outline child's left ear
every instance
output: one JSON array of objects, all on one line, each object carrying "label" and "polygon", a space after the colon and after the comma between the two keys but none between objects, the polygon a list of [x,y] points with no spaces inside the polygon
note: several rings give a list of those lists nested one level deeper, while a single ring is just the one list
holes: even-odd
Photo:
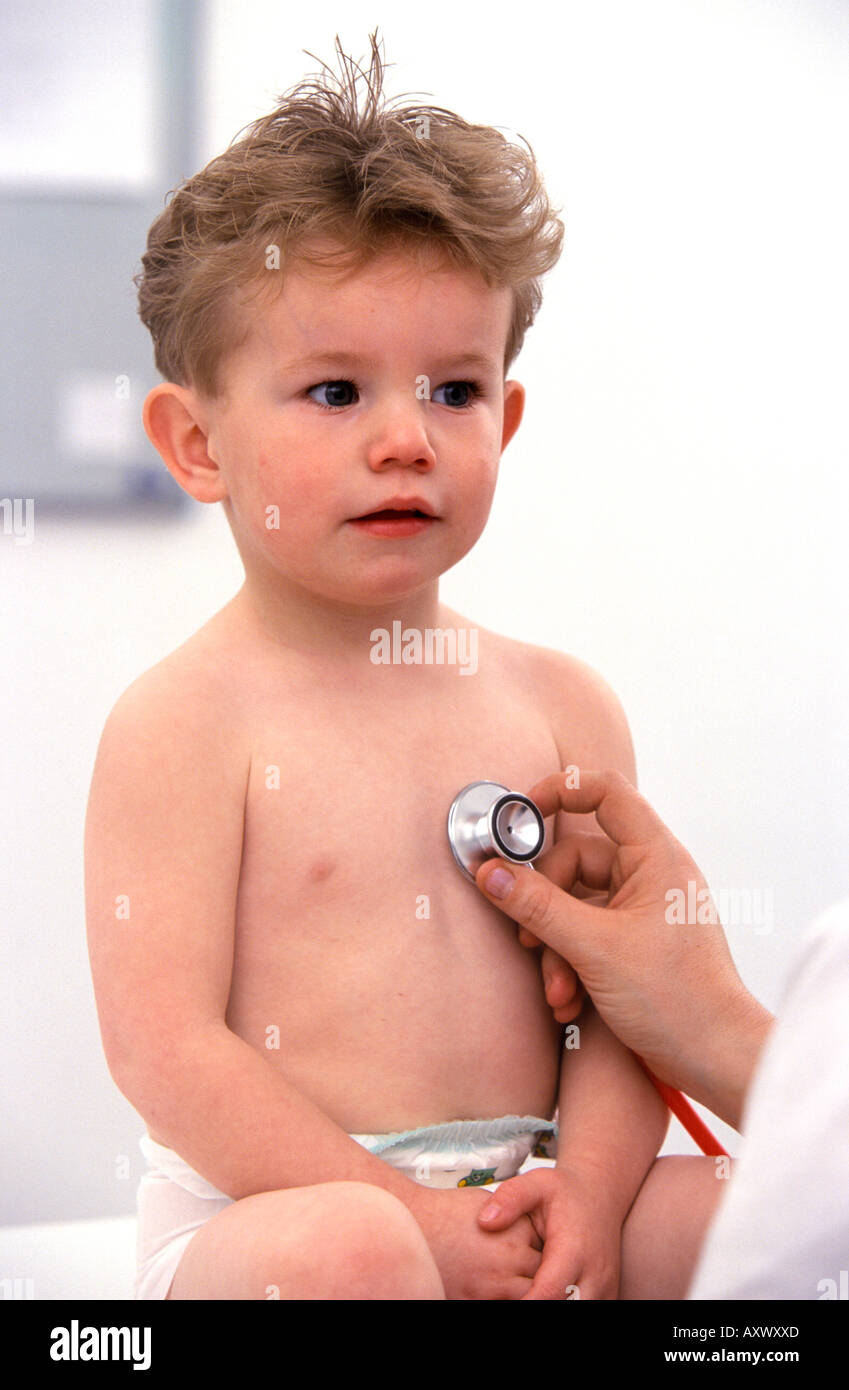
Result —
[{"label": "child's left ear", "polygon": [[517,431],[523,415],[525,399],[525,389],[518,381],[511,380],[504,383],[504,418],[501,447],[502,452]]}]

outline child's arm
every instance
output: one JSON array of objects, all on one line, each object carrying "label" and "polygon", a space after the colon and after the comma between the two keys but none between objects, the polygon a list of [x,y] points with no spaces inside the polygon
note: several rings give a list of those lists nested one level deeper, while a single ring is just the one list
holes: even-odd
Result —
[{"label": "child's arm", "polygon": [[630,1051],[623,1046],[602,1020],[591,1003],[587,1004],[578,1021],[580,1047],[563,1051],[559,1096],[559,1132],[557,1168],[579,1169],[592,1176],[601,1198],[623,1221],[667,1133],[669,1110]]},{"label": "child's arm", "polygon": [[523,1214],[529,1214],[544,1245],[544,1257],[529,1298],[617,1298],[622,1225],[663,1141],[669,1122],[668,1109],[630,1052],[619,1043],[590,1004],[580,1017],[580,1048],[564,1051],[561,1071],[558,1155],[555,1170],[534,1170],[505,1182],[494,1195],[490,1219],[481,1218],[486,1229],[503,1229]]},{"label": "child's arm", "polygon": [[110,714],[98,750],[85,822],[86,906],[89,951],[104,1052],[114,1082],[154,1132],[209,1181],[234,1200],[261,1192],[340,1180],[368,1182],[394,1194],[412,1211],[429,1242],[449,1297],[518,1297],[525,1286],[529,1258],[536,1269],[539,1246],[527,1217],[512,1232],[488,1233],[479,1228],[476,1215],[487,1194],[432,1192],[409,1179],[354,1141],[310,1100],[296,1090],[262,1054],[231,1031],[226,1022],[234,952],[236,902],[241,862],[249,759],[233,751],[247,746],[227,689],[183,666],[176,672],[164,663],[130,686]]},{"label": "child's arm", "polygon": [[[554,1170],[536,1170],[510,1180],[494,1194],[491,1219],[482,1224],[498,1230],[522,1213],[531,1213],[539,1235],[545,1240],[545,1256],[531,1296],[562,1299],[566,1286],[577,1286],[580,1297],[617,1297],[622,1224],[666,1134],[669,1118],[667,1107],[629,1050],[618,1041],[588,1001],[579,1019],[580,1048],[563,1052],[560,1078],[558,1159]],[[636,765],[628,722],[617,696],[598,673],[575,658],[545,649],[533,649],[537,685],[548,708],[561,767],[616,767],[636,785]],[[587,818],[557,814],[554,840],[570,830],[588,831]]]},{"label": "child's arm", "polygon": [[178,684],[159,666],[131,686],[111,712],[98,748],[86,819],[86,898],[89,951],[104,1051],[114,1081],[152,1129],[213,1184],[235,1199],[257,1192],[342,1177],[366,1180],[396,1191],[406,1181],[358,1145],[286,1081],[259,1052],[228,1029],[225,1019],[232,976],[236,899],[240,870],[248,767],[231,750],[242,743],[230,708],[215,710],[215,690],[188,675]]}]

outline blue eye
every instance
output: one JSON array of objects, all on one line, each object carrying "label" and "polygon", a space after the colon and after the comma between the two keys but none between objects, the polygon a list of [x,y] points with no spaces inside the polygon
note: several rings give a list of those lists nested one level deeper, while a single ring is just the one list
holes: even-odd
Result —
[{"label": "blue eye", "polygon": [[[453,394],[455,399],[449,399],[443,402],[455,409],[470,409],[476,399],[483,396],[483,391],[477,382],[464,380],[462,381],[450,382],[435,388],[432,398],[436,399],[437,392],[444,391]],[[458,391],[467,393],[466,398],[458,400],[454,394]]]},{"label": "blue eye", "polygon": [[333,410],[352,404],[350,400],[341,400],[336,398],[336,394],[341,390],[343,394],[347,391],[356,391],[354,384],[347,380],[335,380],[321,383],[309,389],[307,395],[314,400],[312,393],[316,391],[330,391],[332,400],[328,403],[316,399],[314,403],[324,410]]},{"label": "blue eye", "polygon": [[[319,408],[330,411],[341,409],[354,403],[347,393],[356,393],[357,389],[354,383],[346,379],[339,379],[320,383],[308,389],[306,394]],[[448,406],[456,411],[471,409],[476,399],[482,398],[485,393],[478,382],[467,380],[460,380],[446,383],[436,388],[431,396],[435,401],[439,392],[449,393],[449,399],[437,402]],[[326,393],[329,398],[323,401],[315,398],[314,392]],[[461,397],[457,399],[458,391]]]}]

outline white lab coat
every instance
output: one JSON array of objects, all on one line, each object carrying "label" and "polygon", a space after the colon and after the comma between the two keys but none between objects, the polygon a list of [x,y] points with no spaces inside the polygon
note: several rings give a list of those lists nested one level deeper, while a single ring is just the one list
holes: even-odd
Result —
[{"label": "white lab coat", "polygon": [[697,1300],[790,1300],[849,1299],[849,898],[828,909],[810,928],[792,964],[784,1000],[759,1062],[742,1116],[743,1145],[726,1193],[711,1226],[687,1297]]}]

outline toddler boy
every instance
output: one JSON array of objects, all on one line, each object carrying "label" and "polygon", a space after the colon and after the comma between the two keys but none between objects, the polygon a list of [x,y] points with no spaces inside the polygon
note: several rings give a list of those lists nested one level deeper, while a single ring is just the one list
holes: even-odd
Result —
[{"label": "toddler boy", "polygon": [[[343,80],[307,80],[174,196],[151,230],[139,280],[140,306],[164,380],[145,401],[145,429],[178,483],[199,502],[222,504],[245,568],[244,586],[199,632],[132,684],[110,713],[96,757],[86,827],[87,911],[91,962],[105,1053],[114,1080],[146,1122],[148,1171],[140,1184],[137,1298],[216,1299],[682,1297],[718,1191],[711,1160],[657,1157],[668,1115],[639,1066],[588,1007],[580,1019],[580,1047],[564,1051],[534,955],[519,946],[515,926],[457,871],[446,836],[446,811],[459,788],[483,777],[522,791],[567,764],[635,771],[626,719],[606,683],[575,659],[480,629],[439,601],[439,577],[471,550],[487,523],[501,454],[521,423],[525,390],[506,376],[540,303],[539,278],[557,262],[562,236],[531,153],[440,108],[386,106],[376,38],[362,110],[354,67],[343,58]],[[495,1234],[477,1220],[494,1182],[510,1179],[539,1144],[553,1139],[559,1105],[558,1165],[534,1176],[544,1194],[537,1211]],[[410,660],[417,650],[468,651],[474,633],[475,666]],[[374,659],[399,622],[407,660]]]}]

